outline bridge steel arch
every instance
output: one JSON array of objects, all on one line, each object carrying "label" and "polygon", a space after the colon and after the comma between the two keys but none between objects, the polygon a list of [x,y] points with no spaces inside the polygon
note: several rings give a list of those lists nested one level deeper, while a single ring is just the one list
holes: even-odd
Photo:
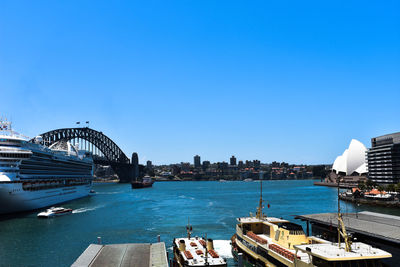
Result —
[{"label": "bridge steel arch", "polygon": [[47,146],[50,146],[55,143],[62,140],[84,139],[95,146],[100,150],[107,160],[102,159],[94,156],[94,163],[104,164],[108,163],[113,169],[119,177],[121,182],[127,182],[132,180],[132,166],[129,159],[125,154],[119,147],[119,146],[103,133],[87,127],[82,128],[65,128],[49,131],[40,135]]}]

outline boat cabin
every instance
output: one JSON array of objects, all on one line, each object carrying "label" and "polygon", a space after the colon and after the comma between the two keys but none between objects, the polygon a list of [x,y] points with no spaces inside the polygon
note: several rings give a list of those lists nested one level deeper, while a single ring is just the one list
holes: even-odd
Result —
[{"label": "boat cabin", "polygon": [[260,243],[271,241],[279,245],[288,249],[294,249],[294,245],[307,244],[315,242],[314,240],[310,240],[305,234],[301,225],[296,224],[285,220],[271,217],[259,219],[252,217],[245,218],[238,218],[237,233],[241,233],[244,235],[251,236]]}]

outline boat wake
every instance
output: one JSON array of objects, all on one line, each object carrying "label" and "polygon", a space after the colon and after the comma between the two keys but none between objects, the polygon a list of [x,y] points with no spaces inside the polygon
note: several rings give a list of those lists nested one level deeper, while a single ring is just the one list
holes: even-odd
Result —
[{"label": "boat wake", "polygon": [[195,198],[186,196],[185,195],[181,195],[177,197],[183,199],[188,199],[195,200]]},{"label": "boat wake", "polygon": [[96,194],[101,195],[111,195],[124,193],[122,191],[118,191],[116,192],[96,192]]},{"label": "boat wake", "polygon": [[102,207],[105,207],[103,206],[95,206],[97,207],[89,208],[80,208],[72,211],[73,214],[83,213],[86,212],[96,210]]},{"label": "boat wake", "polygon": [[231,251],[231,247],[230,240],[215,240],[213,241],[215,250],[216,250],[221,257],[226,258],[233,258]]}]

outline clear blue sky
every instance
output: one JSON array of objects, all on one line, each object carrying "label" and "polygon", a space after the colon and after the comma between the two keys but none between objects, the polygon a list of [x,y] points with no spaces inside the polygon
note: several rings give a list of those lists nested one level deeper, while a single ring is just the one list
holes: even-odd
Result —
[{"label": "clear blue sky", "polygon": [[128,155],[137,150],[142,163],[149,159],[157,164],[193,161],[194,154],[199,154],[202,160],[227,161],[232,154],[240,160],[258,159],[263,162],[280,161],[311,164],[330,163],[347,147],[353,137],[368,146],[372,137],[400,130],[400,5],[398,1],[131,1],[5,1],[0,3],[0,114],[11,117],[15,128],[30,137],[52,129],[74,126],[76,121],[89,121],[92,128],[102,131],[115,141]]}]

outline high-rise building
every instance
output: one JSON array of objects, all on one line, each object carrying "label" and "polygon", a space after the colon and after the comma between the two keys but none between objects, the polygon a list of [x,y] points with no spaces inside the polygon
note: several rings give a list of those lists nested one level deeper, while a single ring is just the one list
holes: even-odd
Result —
[{"label": "high-rise building", "polygon": [[252,161],[246,160],[245,164],[246,168],[250,168],[254,167],[254,165]]},{"label": "high-rise building", "polygon": [[153,168],[152,163],[153,162],[149,160],[146,162],[146,166],[148,169],[152,169]]},{"label": "high-rise building", "polygon": [[203,161],[202,166],[204,171],[208,169],[210,166],[210,161]]},{"label": "high-rise building", "polygon": [[200,156],[199,155],[195,155],[197,156],[194,156],[194,167],[196,168],[200,168],[201,166]]},{"label": "high-rise building", "polygon": [[367,158],[369,178],[374,182],[381,184],[395,184],[400,182],[400,132],[376,137],[371,139],[371,147],[367,153]]},{"label": "high-rise building", "polygon": [[236,166],[236,157],[234,156],[233,155],[230,159],[230,165],[232,166]]},{"label": "high-rise building", "polygon": [[217,168],[220,170],[224,171],[228,169],[228,163],[226,162],[217,162]]},{"label": "high-rise building", "polygon": [[238,164],[238,168],[241,169],[245,166],[244,165],[243,161],[239,161]]},{"label": "high-rise building", "polygon": [[133,154],[132,152],[132,157],[131,162],[133,166],[133,179],[135,180],[139,178],[139,164],[138,155],[135,151]]}]

